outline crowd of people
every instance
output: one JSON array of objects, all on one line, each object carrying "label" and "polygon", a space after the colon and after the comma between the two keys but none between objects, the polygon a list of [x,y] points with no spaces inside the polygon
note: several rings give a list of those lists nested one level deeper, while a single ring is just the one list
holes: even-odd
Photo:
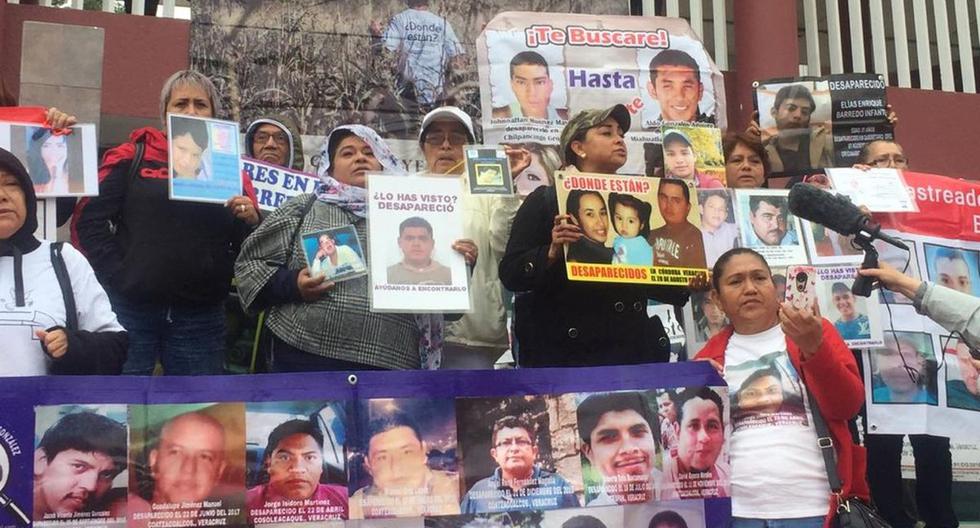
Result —
[{"label": "crowd of people", "polygon": [[[13,154],[0,150],[0,300],[14,307],[30,306],[49,317],[32,334],[8,340],[0,375],[92,374],[177,375],[221,374],[225,345],[225,304],[233,279],[245,311],[265,311],[261,348],[271,372],[454,368],[491,368],[507,349],[514,349],[519,367],[573,367],[667,362],[671,343],[660,319],[647,317],[648,300],[682,307],[694,290],[711,290],[698,309],[715,323],[715,334],[694,359],[710,361],[738,395],[730,403],[695,394],[662,404],[660,441],[673,455],[664,471],[674,475],[694,471],[714,480],[730,479],[735,527],[763,526],[758,521],[786,520],[788,527],[824,526],[830,490],[811,415],[819,411],[829,426],[845,496],[874,497],[895,526],[908,526],[895,489],[901,440],[866,434],[871,449],[867,480],[864,448],[854,443],[848,424],[861,410],[865,394],[858,364],[840,336],[848,325],[834,325],[814,312],[785,304],[765,258],[748,248],[716,251],[688,221],[690,187],[665,178],[657,198],[665,226],[651,230],[649,206],[619,196],[607,207],[587,193],[569,197],[567,214],[559,214],[556,187],[544,184],[525,196],[464,197],[462,239],[433,241],[431,226],[410,222],[400,226],[399,241],[406,258],[387,272],[406,279],[440,274],[440,262],[412,257],[411,245],[441,244],[466,259],[474,309],[466,314],[375,313],[366,277],[334,283],[308,267],[301,234],[350,226],[366,240],[366,174],[409,175],[377,132],[359,123],[338,126],[326,135],[316,172],[323,185],[318,192],[294,197],[270,214],[261,214],[250,182],[223,206],[169,200],[167,182],[181,170],[169,166],[168,139],[191,154],[203,148],[193,130],[166,130],[166,114],[222,118],[221,96],[206,75],[182,70],[166,80],[159,99],[163,129],[148,127],[134,131],[127,142],[106,152],[99,170],[99,195],[79,201],[72,219],[73,245],[37,240],[35,185],[61,185],[59,130],[75,121],[56,109],[45,116],[52,133],[37,155],[40,169],[29,172]],[[552,181],[553,170],[612,175],[626,164],[630,113],[623,105],[582,111],[570,117],[561,134],[558,165],[541,152],[519,147],[506,148],[512,174]],[[660,265],[705,267],[705,263],[672,261],[664,240],[693,247],[682,254],[713,252],[710,280],[693,281],[689,288],[569,281],[564,267],[566,245],[569,260],[610,263],[619,255],[648,255]],[[826,156],[822,134],[763,144],[755,125],[724,139],[725,177],[729,188],[763,188],[772,167],[804,167]],[[942,285],[917,281],[886,266],[860,272],[912,299],[919,311],[976,343],[980,338],[980,301]],[[479,141],[470,116],[454,106],[436,108],[422,118],[418,140],[428,173],[459,179],[464,169],[464,147]],[[244,153],[268,164],[302,168],[301,135],[287,117],[266,116],[246,126]],[[929,527],[956,526],[949,499],[949,439],[913,438],[917,458],[937,461],[937,489],[920,493],[920,512]],[[773,114],[781,127],[798,127],[814,108],[809,92],[779,92]],[[292,429],[272,432],[266,457],[323,443],[317,435],[294,423]],[[862,150],[861,165],[904,169],[908,162],[897,142],[875,141]],[[732,238],[723,192],[704,200],[705,237]],[[523,443],[534,450],[533,427],[514,417],[494,427],[495,446]],[[723,407],[734,405],[729,465],[716,463]],[[512,84],[546,65],[529,56],[512,64]],[[580,429],[584,452],[602,472],[601,450],[590,430]],[[274,479],[247,499],[258,503],[289,494]],[[666,157],[690,157],[691,141],[677,132]],[[654,419],[624,403],[611,411],[613,419],[636,413],[649,434]],[[765,394],[768,379],[788,379],[797,393]],[[667,174],[699,180],[682,159]],[[483,486],[498,486],[500,479],[517,478],[502,466]],[[514,292],[513,333],[508,327],[508,292]],[[485,509],[475,497],[464,501],[466,512]],[[326,495],[333,491],[311,479],[309,490]],[[751,212],[777,206],[760,198]],[[172,434],[183,424],[175,419],[163,431]],[[708,463],[697,462],[704,451],[715,450]],[[54,464],[59,456],[52,448],[43,454]],[[152,464],[164,467],[168,462],[162,453]],[[322,241],[325,259],[334,241]],[[577,506],[573,496],[558,499]],[[721,328],[721,313],[731,324]]]}]

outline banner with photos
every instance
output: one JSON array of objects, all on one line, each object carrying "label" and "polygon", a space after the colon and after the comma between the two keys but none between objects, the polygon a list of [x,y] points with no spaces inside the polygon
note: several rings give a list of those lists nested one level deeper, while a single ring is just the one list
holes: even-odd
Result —
[{"label": "banner with photos", "polygon": [[893,140],[893,127],[887,118],[886,81],[877,74],[850,73],[826,76],[768,80],[753,83],[755,90],[755,108],[758,112],[762,139],[771,168],[769,176],[808,174],[832,167],[850,167],[857,162],[861,149],[873,140]]},{"label": "banner with photos", "polygon": [[545,146],[557,150],[561,131],[568,119],[582,110],[624,104],[631,113],[631,126],[625,132],[629,156],[622,173],[654,175],[654,168],[662,167],[661,126],[669,122],[710,123],[723,129],[727,126],[724,83],[722,73],[687,22],[679,18],[584,15],[530,12],[503,12],[489,21],[477,41],[476,49],[480,84],[480,104],[485,142]]},{"label": "banner with photos", "polygon": [[706,273],[705,254],[698,210],[697,195],[692,182],[678,179],[615,176],[574,172],[559,172],[555,174],[559,213],[569,215],[571,222],[581,228],[582,238],[565,246],[566,269],[569,280],[621,283],[661,284],[685,286],[692,277]]},{"label": "banner with photos", "polygon": [[[593,517],[608,527],[647,525],[653,517],[665,511],[682,517],[690,528],[726,525],[729,517],[729,393],[717,373],[704,362],[619,367],[457,372],[450,377],[439,371],[330,373],[213,377],[13,378],[0,387],[4,408],[0,421],[0,526],[22,526],[129,527],[280,526],[462,526],[476,518],[488,525],[558,528],[572,516]],[[629,464],[614,463],[616,451],[599,447],[612,422],[628,431],[637,449]],[[698,422],[703,433],[685,434],[687,422]]]},{"label": "banner with photos", "polygon": [[[965,440],[980,437],[980,387],[977,383],[980,366],[979,343],[968,344],[926,317],[918,314],[908,299],[899,294],[881,290],[881,317],[884,330],[884,347],[865,354],[865,382],[867,393],[869,431],[881,433],[927,433]],[[980,183],[940,176],[905,171],[903,175],[911,196],[915,199],[919,212],[876,214],[872,217],[881,223],[887,233],[903,241],[910,248],[910,252],[879,242],[875,244],[882,260],[918,279],[944,285],[972,296],[980,295]]]}]

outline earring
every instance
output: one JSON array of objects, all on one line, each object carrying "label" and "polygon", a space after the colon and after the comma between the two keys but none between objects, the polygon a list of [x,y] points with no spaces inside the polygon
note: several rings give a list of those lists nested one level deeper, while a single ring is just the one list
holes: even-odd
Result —
[{"label": "earring", "polygon": [[588,154],[584,153],[580,155],[580,158],[584,159],[588,156],[586,155]]}]

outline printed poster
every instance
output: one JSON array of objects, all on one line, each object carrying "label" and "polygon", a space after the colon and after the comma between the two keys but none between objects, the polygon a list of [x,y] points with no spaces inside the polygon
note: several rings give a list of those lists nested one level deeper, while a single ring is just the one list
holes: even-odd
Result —
[{"label": "printed poster", "polygon": [[766,153],[771,165],[770,176],[799,175],[811,174],[825,168],[850,167],[857,162],[862,147],[872,141],[894,139],[892,126],[887,119],[885,81],[876,74],[839,74],[830,76],[769,80],[755,83],[755,106],[759,114],[759,124]]},{"label": "printed poster", "polygon": [[70,134],[57,135],[49,128],[35,124],[0,122],[0,147],[9,151],[21,161],[31,177],[36,195],[40,198],[76,196],[94,196],[98,194],[98,140],[95,124],[81,124],[73,126]]},{"label": "printed poster", "polygon": [[623,104],[630,110],[632,124],[626,135],[629,154],[623,173],[652,175],[664,166],[660,127],[666,122],[707,123],[726,128],[724,83],[721,73],[687,22],[678,18],[581,15],[514,11],[500,13],[488,23],[477,41],[476,49],[480,80],[480,104],[485,141],[492,143],[557,146],[562,128],[569,118],[582,110]]},{"label": "printed poster", "polygon": [[721,130],[711,125],[693,125],[671,124],[662,126],[663,137],[662,141],[664,157],[664,177],[677,178],[693,182],[698,189],[725,189],[726,171],[723,151]]},{"label": "printed poster", "polygon": [[510,171],[509,159],[502,148],[468,146],[465,150],[466,162],[466,171],[469,193],[476,195],[486,195],[491,194],[512,195],[514,191],[514,183]]},{"label": "printed poster", "polygon": [[232,197],[243,194],[238,123],[174,114],[168,114],[168,141],[170,177],[170,198],[174,200],[192,201],[223,204]]},{"label": "printed poster", "polygon": [[454,313],[470,311],[470,302],[467,266],[462,256],[451,248],[454,242],[463,238],[461,198],[462,194],[462,180],[456,178],[370,174],[368,178],[368,206],[370,213],[368,225],[372,309],[381,312],[421,312]]},{"label": "printed poster", "polygon": [[327,281],[339,282],[367,274],[367,270],[364,253],[354,225],[350,225],[341,227],[302,234],[302,242],[307,263],[312,277],[324,276]]},{"label": "printed poster", "polygon": [[251,180],[257,196],[259,208],[263,211],[273,211],[284,204],[288,199],[302,194],[318,192],[321,186],[319,178],[313,174],[293,170],[285,167],[269,164],[242,156],[242,170]]},{"label": "printed poster", "polygon": [[[877,348],[883,345],[882,337],[881,312],[879,305],[879,296],[873,293],[870,297],[855,296],[851,291],[859,267],[855,266],[816,267],[818,281],[817,298],[822,316],[833,323],[838,332],[850,348]],[[788,285],[791,280],[788,276]]]},{"label": "printed poster", "polygon": [[735,190],[736,211],[740,229],[740,246],[750,248],[761,254],[772,267],[783,267],[788,265],[808,263],[804,249],[801,235],[801,225],[799,219],[789,211],[788,190],[748,189]]},{"label": "printed poster", "polygon": [[559,213],[570,215],[572,221],[581,227],[583,235],[578,241],[567,245],[565,249],[566,269],[570,280],[624,283],[686,285],[690,278],[707,271],[697,198],[693,183],[677,179],[613,176],[597,174],[558,172],[556,178]]}]

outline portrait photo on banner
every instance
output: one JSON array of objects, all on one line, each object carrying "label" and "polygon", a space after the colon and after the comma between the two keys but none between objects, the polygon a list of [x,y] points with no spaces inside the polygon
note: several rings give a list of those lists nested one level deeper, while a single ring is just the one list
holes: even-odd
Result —
[{"label": "portrait photo on banner", "polygon": [[222,204],[232,197],[243,194],[238,123],[176,114],[168,114],[168,148],[170,175],[170,199]]},{"label": "portrait photo on banner", "polygon": [[740,234],[740,246],[750,248],[760,253],[770,265],[779,267],[807,262],[806,255],[801,236],[801,225],[799,219],[789,211],[788,198],[788,190],[768,190],[764,189],[744,190],[735,190],[737,218],[739,222]]},{"label": "portrait photo on banner", "polygon": [[727,251],[739,245],[739,232],[734,208],[732,191],[727,189],[699,189],[697,193],[701,220],[701,227],[707,266],[710,270],[719,257]]},{"label": "portrait photo on banner", "polygon": [[640,96],[643,106],[641,125],[644,130],[656,130],[666,122],[683,122],[716,123],[718,108],[712,76],[712,62],[702,43],[690,37],[672,34],[668,49],[639,49],[636,54],[636,66],[641,84]]},{"label": "portrait photo on banner", "polygon": [[[888,234],[903,242],[909,247],[909,252],[880,240],[872,241],[879,254],[879,261],[887,263],[896,269],[911,277],[919,280],[923,278],[920,272],[917,244],[909,238],[901,238],[897,232],[889,232]],[[911,299],[886,288],[879,288],[881,303],[892,304],[913,304]]]},{"label": "portrait photo on banner", "polygon": [[355,433],[347,444],[350,501],[349,510],[351,519],[368,519],[392,517],[419,517],[429,515],[454,515],[460,513],[460,462],[458,458],[457,427],[454,399],[373,399],[354,401],[353,422]]},{"label": "portrait photo on banner", "polygon": [[[130,436],[129,487],[127,525],[143,528],[162,520],[172,520],[178,515],[177,526],[196,526],[201,518],[218,518],[229,524],[245,523],[245,416],[243,403],[129,405]],[[183,470],[189,462],[196,462],[196,470],[188,477]]]},{"label": "portrait photo on banner", "polygon": [[350,225],[341,227],[302,234],[302,241],[307,264],[312,277],[323,276],[328,281],[336,282],[362,276],[367,274],[367,267],[365,263],[364,253],[354,225]]},{"label": "portrait photo on banner", "polygon": [[644,505],[633,505],[623,508],[624,516],[624,523],[620,526],[627,527],[652,528],[705,528],[704,500],[679,500],[677,501],[665,501]]},{"label": "portrait photo on banner", "polygon": [[937,357],[934,352],[932,336],[926,332],[889,331],[884,334],[884,347],[870,350],[871,376],[871,392],[872,402],[876,404],[926,404],[934,406],[938,405]]},{"label": "portrait photo on banner", "polygon": [[560,127],[569,117],[566,74],[563,47],[555,45],[528,46],[524,32],[514,31],[491,31],[485,33],[488,54],[492,59],[489,69],[490,95],[492,111],[491,118],[516,122],[540,121]]},{"label": "portrait photo on banner", "polygon": [[[882,347],[883,326],[881,320],[880,298],[877,294],[866,297],[853,294],[851,290],[857,273],[858,266],[816,266],[817,277],[817,299],[822,317],[832,322],[846,344],[851,348]],[[792,278],[787,275],[787,289],[793,286]]]},{"label": "portrait photo on banner", "polygon": [[971,296],[980,296],[980,275],[978,275],[978,251],[959,247],[951,247],[939,244],[923,243],[928,277],[930,281],[947,287]]},{"label": "portrait photo on banner", "polygon": [[946,400],[948,408],[974,411],[980,411],[980,356],[980,351],[972,348],[966,343],[957,337],[945,335],[940,335],[940,342],[945,346],[944,353],[946,365]]},{"label": "portrait photo on banner", "polygon": [[[864,257],[864,250],[853,246],[853,236],[842,235],[818,223],[801,219],[805,244],[812,263],[816,265],[843,264],[860,264]],[[901,270],[904,265],[904,260],[902,264]]]},{"label": "portrait photo on banner", "polygon": [[801,79],[757,84],[755,88],[755,102],[758,113],[762,140],[771,168],[770,175],[808,174],[814,169],[832,167],[834,163],[832,109],[829,82],[821,80],[805,80]]},{"label": "portrait photo on banner", "polygon": [[56,134],[49,128],[35,125],[0,122],[0,148],[6,148],[22,162],[30,175],[36,195],[40,198],[76,196],[93,196],[98,194],[98,141],[94,124],[84,124],[72,126],[69,134]]},{"label": "portrait photo on banner", "polygon": [[247,471],[246,476],[246,505],[249,521],[255,525],[274,524],[285,518],[306,522],[317,522],[348,518],[348,491],[346,471],[345,444],[348,437],[347,419],[349,415],[348,402],[322,401],[284,401],[280,402],[249,402],[245,409]]},{"label": "portrait photo on banner", "polygon": [[86,405],[82,403],[36,407],[33,472],[33,526],[95,525],[124,527],[126,523],[128,472],[127,463],[128,442],[127,409],[125,404]]},{"label": "portrait photo on banner", "polygon": [[[700,212],[693,183],[677,179],[626,177],[578,173],[558,173],[556,180],[559,212],[570,216],[572,222],[581,227],[583,235],[578,241],[566,245],[566,262],[571,280],[604,280],[608,282],[659,283],[686,282],[686,277],[701,273],[706,269],[704,243],[700,227]],[[683,268],[669,272],[657,268]]]},{"label": "portrait photo on banner", "polygon": [[[462,458],[464,495],[461,504],[461,512],[465,514],[576,508],[582,505],[582,485],[581,466],[576,445],[574,415],[562,411],[575,406],[573,393],[554,396],[518,396],[506,398],[461,398],[456,400],[456,413],[459,424],[459,445]],[[562,420],[553,424],[552,417]]]}]

